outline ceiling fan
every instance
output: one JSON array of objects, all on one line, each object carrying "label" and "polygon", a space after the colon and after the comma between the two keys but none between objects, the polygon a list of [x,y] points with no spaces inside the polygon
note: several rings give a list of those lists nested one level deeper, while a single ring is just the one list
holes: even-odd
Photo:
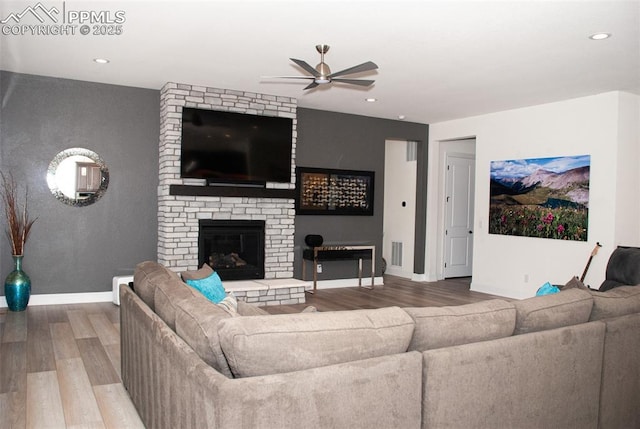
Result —
[{"label": "ceiling fan", "polygon": [[275,78],[296,79],[309,79],[313,81],[303,90],[311,89],[323,84],[327,84],[334,82],[364,86],[371,86],[375,81],[373,80],[341,78],[339,76],[364,72],[374,70],[378,68],[376,64],[370,61],[336,72],[332,73],[328,65],[324,61],[324,55],[329,51],[330,45],[320,44],[315,47],[321,57],[321,62],[314,68],[304,60],[289,58],[311,76],[278,76]]}]

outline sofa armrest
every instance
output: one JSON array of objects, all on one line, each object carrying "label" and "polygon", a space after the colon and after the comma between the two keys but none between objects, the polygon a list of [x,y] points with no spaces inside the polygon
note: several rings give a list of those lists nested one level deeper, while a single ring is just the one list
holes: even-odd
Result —
[{"label": "sofa armrest", "polygon": [[227,379],[201,360],[193,350],[174,332],[126,285],[120,288],[121,348],[121,370],[123,383],[129,394],[146,428],[170,429],[181,428],[215,428],[218,410],[217,387]]}]

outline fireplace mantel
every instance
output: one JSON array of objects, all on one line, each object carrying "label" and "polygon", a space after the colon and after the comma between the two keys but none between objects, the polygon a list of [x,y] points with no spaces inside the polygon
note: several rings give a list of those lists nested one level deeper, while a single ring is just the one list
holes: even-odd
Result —
[{"label": "fireplace mantel", "polygon": [[296,194],[295,190],[291,189],[268,188],[256,187],[230,186],[208,186],[186,185],[170,185],[169,190],[169,195],[184,196],[212,196],[235,197],[273,198],[294,199]]}]

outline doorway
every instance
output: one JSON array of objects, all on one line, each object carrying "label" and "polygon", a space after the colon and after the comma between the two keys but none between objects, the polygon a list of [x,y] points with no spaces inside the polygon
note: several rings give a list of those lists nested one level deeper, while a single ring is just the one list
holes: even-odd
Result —
[{"label": "doorway", "polygon": [[472,275],[473,261],[475,182],[475,139],[449,142],[445,144],[443,168],[444,190],[443,255],[442,278],[468,277]]}]

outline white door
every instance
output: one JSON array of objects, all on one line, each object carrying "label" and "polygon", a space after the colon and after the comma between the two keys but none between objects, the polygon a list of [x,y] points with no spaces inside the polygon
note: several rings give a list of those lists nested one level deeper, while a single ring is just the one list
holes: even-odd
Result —
[{"label": "white door", "polygon": [[445,210],[445,235],[444,278],[472,276],[473,232],[473,216],[475,165],[474,157],[461,155],[447,155],[446,161]]},{"label": "white door", "polygon": [[415,154],[411,149],[417,143],[398,140],[388,140],[385,145],[384,192],[383,239],[382,255],[386,262],[386,274],[412,279],[414,261],[416,193],[417,165]]}]

